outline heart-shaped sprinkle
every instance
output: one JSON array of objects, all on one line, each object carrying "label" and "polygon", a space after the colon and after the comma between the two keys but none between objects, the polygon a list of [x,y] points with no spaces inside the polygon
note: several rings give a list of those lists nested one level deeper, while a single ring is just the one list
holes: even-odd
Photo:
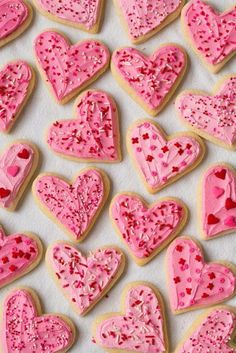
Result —
[{"label": "heart-shaped sprinkle", "polygon": [[106,318],[102,317],[96,320],[96,325],[94,329],[94,339],[96,343],[106,349],[124,350],[128,352],[149,353],[164,353],[168,351],[167,346],[165,329],[165,320],[162,307],[162,300],[157,290],[145,283],[137,283],[128,285],[123,295],[123,300],[125,313],[106,314]]},{"label": "heart-shaped sprinkle", "polygon": [[232,271],[229,266],[218,263],[205,263],[201,249],[191,238],[180,237],[182,238],[177,238],[172,242],[167,251],[168,280],[169,286],[169,295],[172,311],[176,313],[186,310],[191,310],[199,307],[210,306],[228,299],[234,295],[236,286],[235,274]]},{"label": "heart-shaped sprinkle", "polygon": [[93,225],[107,198],[109,191],[109,183],[105,174],[97,169],[86,169],[79,174],[73,184],[70,184],[63,179],[51,174],[41,175],[34,181],[33,191],[36,198],[44,209],[52,215],[56,222],[59,222],[63,227],[75,241],[82,241]]},{"label": "heart-shaped sprinkle", "polygon": [[69,301],[78,312],[82,315],[86,314],[107,292],[115,283],[122,273],[124,268],[124,257],[121,251],[117,249],[108,247],[96,250],[87,258],[82,255],[77,249],[66,243],[56,243],[47,251],[47,262],[50,272],[52,271],[55,279],[64,292]]},{"label": "heart-shaped sprinkle", "polygon": [[153,55],[149,57],[146,56],[134,48],[125,48],[117,50],[112,57],[112,70],[116,79],[118,76],[118,83],[122,83],[122,88],[126,88],[128,93],[132,92],[132,97],[143,106],[146,111],[152,115],[156,115],[164,106],[179,84],[186,70],[187,62],[186,54],[182,48],[176,45],[165,45],[155,51]]},{"label": "heart-shaped sprinkle", "polygon": [[66,352],[74,342],[74,329],[72,323],[67,319],[66,321],[59,315],[50,314],[39,316],[41,313],[38,312],[39,306],[35,298],[36,294],[32,295],[28,290],[24,289],[20,290],[18,289],[13,291],[8,295],[3,304],[3,328],[1,334],[1,338],[4,349],[4,353],[10,353],[14,352],[19,353],[37,353],[48,352],[46,353]]},{"label": "heart-shaped sprinkle", "polygon": [[225,190],[219,187],[215,186],[214,188],[213,186],[213,192],[216,198],[218,198],[222,196],[224,194]]},{"label": "heart-shaped sprinkle", "polygon": [[22,159],[28,159],[30,155],[28,150],[24,148],[18,153],[18,157]]},{"label": "heart-shaped sprinkle", "polygon": [[185,2],[181,0],[163,0],[157,1],[153,0],[149,1],[137,0],[114,0],[119,10],[126,23],[128,28],[128,32],[132,42],[136,43],[140,43],[152,36],[165,26],[175,19],[179,14]]},{"label": "heart-shaped sprinkle", "polygon": [[[19,32],[19,34],[22,32],[21,28],[26,27],[26,21],[30,22],[30,16],[32,18],[31,11],[26,3],[22,0],[5,0],[0,2],[0,47],[12,39],[10,37],[14,35],[14,32]],[[13,40],[16,37],[14,36]]]},{"label": "heart-shaped sprinkle", "polygon": [[0,228],[0,288],[10,283],[16,279],[22,276],[30,270],[36,266],[40,259],[42,251],[41,246],[38,239],[27,234],[22,234],[18,233],[6,236],[2,228]]},{"label": "heart-shaped sprinkle", "polygon": [[225,307],[217,307],[219,308],[214,308],[208,311],[195,322],[186,338],[180,343],[178,347],[175,351],[175,353],[195,353],[199,352],[203,353],[207,352],[222,353],[236,353],[236,350],[233,345],[233,336],[235,331],[236,325],[236,317],[234,311],[229,308]]},{"label": "heart-shaped sprinkle", "polygon": [[157,202],[148,207],[136,194],[118,194],[113,200],[110,209],[110,214],[112,221],[137,263],[141,265],[146,263],[152,259],[157,254],[180,232],[186,222],[187,214],[186,207],[179,200],[173,199],[174,200],[168,199]]},{"label": "heart-shaped sprinkle", "polygon": [[20,170],[20,168],[16,165],[12,165],[7,168],[7,173],[13,177],[15,177],[18,173]]},{"label": "heart-shaped sprinkle", "polygon": [[58,121],[53,124],[50,128],[47,141],[51,148],[56,152],[65,156],[87,161],[115,162],[120,160],[121,156],[119,144],[119,133],[118,112],[115,103],[111,97],[102,91],[87,91],[80,96],[75,105],[75,119],[71,120]]},{"label": "heart-shaped sprinkle", "polygon": [[220,14],[207,4],[200,0],[191,0],[184,8],[182,12],[182,20],[187,33],[187,38],[204,60],[208,66],[210,66],[216,73],[223,65],[236,51],[236,30],[235,26],[236,10],[236,6],[220,15]]},{"label": "heart-shaped sprinkle", "polygon": [[[230,166],[222,165],[216,165],[209,168],[204,175],[202,185],[201,224],[204,239],[205,238],[210,239],[220,235],[229,233],[236,229],[235,221],[231,221],[236,218],[236,180],[235,171]],[[214,191],[216,188],[224,191],[220,195],[216,195]]]},{"label": "heart-shaped sprinkle", "polygon": [[81,1],[73,0],[59,0],[49,0],[51,1],[43,0],[36,0],[35,3],[38,8],[42,13],[51,17],[56,21],[76,27],[93,33],[97,32],[97,28],[99,25],[103,4],[103,0],[79,0]]},{"label": "heart-shaped sprinkle", "polygon": [[[18,196],[20,191],[26,187],[25,181],[33,174],[37,166],[38,153],[35,147],[26,143],[20,142],[18,143],[16,142],[6,149],[0,157],[0,205],[5,208],[15,209],[18,200]],[[23,156],[27,155],[27,159],[22,157],[21,155],[24,150]]]},{"label": "heart-shaped sprinkle", "polygon": [[236,99],[236,76],[231,76],[225,80],[217,94],[213,96],[210,96],[202,92],[196,93],[190,91],[184,92],[179,96],[176,102],[176,108],[182,120],[191,128],[200,135],[216,143],[218,143],[227,148],[236,148],[236,113],[235,109]]},{"label": "heart-shaped sprinkle", "polygon": [[56,98],[59,102],[64,103],[71,99],[75,95],[77,94],[98,77],[108,68],[110,55],[107,47],[100,42],[95,40],[86,40],[71,46],[66,38],[57,32],[53,31],[45,31],[36,38],[34,45],[34,49],[38,65],[43,76],[45,78]]},{"label": "heart-shaped sprinkle", "polygon": [[16,61],[6,65],[0,72],[0,131],[9,132],[12,126],[15,122],[19,115],[22,108],[25,104],[31,93],[31,87],[33,79],[31,67],[26,63],[22,61]]},{"label": "heart-shaped sprinkle", "polygon": [[202,141],[196,136],[192,134],[184,133],[181,135],[166,137],[158,125],[150,122],[151,121],[143,121],[135,123],[128,133],[128,149],[134,159],[140,173],[147,187],[150,192],[156,192],[165,186],[188,172],[202,160],[205,150]]}]

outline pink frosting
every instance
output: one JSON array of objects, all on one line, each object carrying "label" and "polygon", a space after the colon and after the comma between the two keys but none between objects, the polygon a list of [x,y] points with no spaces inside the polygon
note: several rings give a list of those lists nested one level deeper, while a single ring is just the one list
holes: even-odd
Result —
[{"label": "pink frosting", "polygon": [[198,141],[190,136],[180,136],[167,141],[157,126],[149,122],[143,122],[136,125],[129,134],[128,141],[133,156],[143,177],[150,188],[154,190],[158,189],[183,172],[197,161],[201,153],[201,149]]},{"label": "pink frosting", "polygon": [[87,91],[76,104],[75,111],[75,119],[60,121],[56,121],[50,128],[48,136],[48,143],[55,152],[68,156],[86,160],[109,161],[115,161],[119,160],[119,141],[118,114],[116,106],[114,102],[106,93],[99,91]]},{"label": "pink frosting", "polygon": [[28,8],[24,2],[25,1],[19,0],[0,0],[0,40],[4,39],[10,35],[15,31],[19,29],[23,24],[28,17],[29,16],[29,12]]},{"label": "pink frosting", "polygon": [[205,263],[201,250],[195,242],[189,238],[183,238],[178,238],[172,242],[167,251],[167,261],[169,281],[169,295],[171,307],[173,311],[177,311],[189,309],[195,306],[210,306],[227,299],[234,294],[236,283],[234,273],[227,267],[218,263]]},{"label": "pink frosting", "polygon": [[85,171],[80,174],[72,185],[60,178],[52,175],[44,175],[38,178],[35,184],[35,193],[42,204],[65,228],[73,234],[75,240],[79,240],[86,232],[93,222],[103,203],[105,191],[103,179],[100,173],[96,170],[91,169]]},{"label": "pink frosting", "polygon": [[30,173],[31,172],[35,155],[33,148],[25,143],[15,143],[10,146],[0,157],[0,205],[6,208],[11,207],[18,195],[19,191]]},{"label": "pink frosting", "polygon": [[158,0],[160,1],[152,0],[148,1],[140,0],[128,0],[130,1],[122,0],[117,0],[118,3],[129,29],[129,34],[132,39],[135,40],[148,34],[154,30],[158,27],[171,15],[181,6],[182,0]]},{"label": "pink frosting", "polygon": [[9,236],[6,236],[3,230],[4,229],[0,229],[0,288],[11,282],[26,272],[29,267],[39,258],[40,252],[38,247],[38,243],[32,238],[24,234],[17,233]]},{"label": "pink frosting", "polygon": [[117,227],[122,237],[128,246],[131,252],[139,259],[144,259],[152,255],[152,253],[165,244],[168,240],[171,241],[173,234],[180,225],[185,213],[183,207],[176,200],[168,200],[155,203],[152,207],[148,208],[139,198],[133,195],[119,194],[114,200],[111,207],[111,216]]},{"label": "pink frosting", "polygon": [[235,314],[229,310],[223,308],[221,309],[213,309],[211,313],[201,321],[197,328],[178,350],[177,349],[176,353],[204,353],[208,352],[221,353],[236,353],[236,349],[229,345],[235,329],[236,321]]},{"label": "pink frosting", "polygon": [[233,53],[236,49],[236,6],[230,11],[225,12],[221,15],[211,7],[200,0],[191,0],[184,12],[184,21],[191,39],[197,49],[210,64],[215,65],[220,63],[229,55]]},{"label": "pink frosting", "polygon": [[166,97],[170,93],[183,71],[186,65],[186,59],[184,53],[179,47],[172,45],[166,45],[156,50],[152,56],[148,57],[137,50],[133,48],[124,48],[117,51],[113,54],[112,62],[116,71],[123,81],[129,86],[148,108],[157,109],[163,102]]},{"label": "pink frosting", "polygon": [[135,352],[156,353],[163,353],[167,351],[164,334],[164,321],[163,314],[161,310],[160,304],[153,290],[145,285],[138,285],[129,290],[125,302],[126,308],[126,312],[124,316],[120,315],[115,315],[104,321],[98,326],[95,339],[97,343],[108,349],[115,349]]},{"label": "pink frosting", "polygon": [[51,353],[66,351],[72,343],[73,339],[73,333],[70,326],[60,317],[55,315],[49,315],[39,316],[33,299],[29,292],[25,290],[15,290],[10,293],[6,299],[3,306],[3,323],[1,336],[3,347],[3,353],[40,353],[44,352]]},{"label": "pink frosting", "polygon": [[60,101],[77,90],[82,89],[88,84],[90,80],[94,79],[103,72],[109,61],[109,50],[101,43],[94,40],[86,40],[71,46],[65,37],[54,31],[45,31],[36,38],[34,45],[35,54],[42,71],[53,91],[58,101]]},{"label": "pink frosting", "polygon": [[101,0],[59,0],[61,1],[55,0],[37,0],[37,2],[42,9],[52,15],[60,19],[64,20],[69,21],[75,24],[78,24],[84,27],[88,30],[92,29],[96,24],[98,20],[99,11],[101,4]]},{"label": "pink frosting", "polygon": [[212,238],[224,232],[230,232],[236,229],[236,184],[235,173],[232,169],[219,165],[218,166],[214,166],[208,169],[204,176],[202,188],[203,195],[202,206],[202,226],[204,234],[207,238]]},{"label": "pink frosting", "polygon": [[236,112],[235,108],[236,102],[236,76],[233,76],[226,80],[218,93],[214,96],[209,96],[189,93],[181,95],[176,104],[178,110],[182,118],[191,126],[209,135],[230,146],[236,143]]},{"label": "pink frosting", "polygon": [[0,131],[6,131],[14,121],[15,117],[20,109],[24,103],[29,93],[29,86],[32,79],[32,72],[30,66],[26,63],[22,61],[17,61],[7,64],[0,72]]},{"label": "pink frosting", "polygon": [[57,277],[57,280],[69,299],[69,301],[73,303],[81,314],[85,313],[92,305],[102,297],[105,290],[113,283],[121,264],[122,256],[120,252],[113,248],[99,249],[86,258],[75,248],[65,243],[57,243],[50,249],[49,258],[50,267]]}]

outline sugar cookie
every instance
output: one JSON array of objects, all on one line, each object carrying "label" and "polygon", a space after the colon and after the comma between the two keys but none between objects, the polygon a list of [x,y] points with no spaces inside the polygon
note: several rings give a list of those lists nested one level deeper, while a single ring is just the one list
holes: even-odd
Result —
[{"label": "sugar cookie", "polygon": [[225,148],[233,150],[236,149],[236,112],[235,108],[236,102],[236,75],[228,75],[219,81],[215,87],[212,95],[210,95],[205,92],[197,90],[191,90],[182,92],[177,98],[176,103],[176,109],[180,118],[192,131],[214,143]]},{"label": "sugar cookie", "polygon": [[202,160],[205,154],[205,146],[202,140],[195,134],[187,132],[176,133],[170,136],[166,135],[159,125],[149,120],[142,120],[135,122],[130,128],[127,135],[127,147],[131,157],[141,176],[148,191],[152,193],[156,193],[160,190],[194,169]]},{"label": "sugar cookie", "polygon": [[109,313],[99,317],[94,321],[93,330],[94,341],[108,352],[113,352],[117,353],[121,351],[127,353],[133,352],[142,353],[168,353],[169,351],[164,309],[163,301],[158,289],[154,286],[147,282],[134,282],[127,285],[122,293],[121,312],[117,313]]},{"label": "sugar cookie", "polygon": [[75,311],[80,315],[86,315],[105,295],[115,284],[124,271],[125,263],[125,256],[119,248],[112,246],[108,246],[98,249],[91,253],[86,257],[70,243],[62,242],[56,242],[48,248],[46,256],[46,262],[50,273],[60,289],[61,289]]},{"label": "sugar cookie", "polygon": [[42,174],[37,177],[33,184],[33,194],[36,201],[45,214],[66,231],[73,241],[80,242],[84,239],[91,229],[102,209],[108,197],[110,186],[109,180],[106,173],[96,168],[88,168],[83,170],[82,170],[72,183],[69,182],[64,178],[52,173]]},{"label": "sugar cookie", "polygon": [[46,314],[42,315],[41,307],[37,294],[31,289],[23,287],[11,291],[4,300],[2,307],[2,324],[1,337],[0,339],[3,353],[33,353],[40,353],[44,352],[51,353],[64,353],[73,345],[75,338],[75,328],[72,322],[65,316],[57,314]]},{"label": "sugar cookie", "polygon": [[73,45],[71,45],[66,37],[57,31],[51,30],[47,30],[38,35],[34,43],[34,49],[37,66],[43,78],[46,82],[50,90],[58,103],[64,104],[70,100],[76,95],[82,91],[105,72],[109,65],[110,54],[108,48],[102,43],[96,40],[85,40]]},{"label": "sugar cookie", "polygon": [[188,237],[177,237],[168,248],[166,257],[167,261],[167,271],[169,295],[171,309],[174,314],[176,314],[213,305],[220,303],[229,299],[235,295],[236,285],[236,267],[232,264],[226,261],[205,263],[204,256],[200,244],[192,238]]},{"label": "sugar cookie", "polygon": [[150,115],[155,116],[160,112],[167,103],[179,85],[186,71],[187,65],[187,55],[184,49],[176,44],[169,43],[161,46],[149,57],[145,55],[136,49],[130,47],[118,49],[113,53],[111,63],[111,69],[114,77],[122,88]]},{"label": "sugar cookie", "polygon": [[34,3],[37,9],[45,16],[54,21],[80,29],[90,33],[97,33],[99,30],[103,15],[104,0],[82,0],[78,1],[74,0],[49,0],[34,0]]},{"label": "sugar cookie", "polygon": [[99,90],[89,90],[81,94],[77,99],[74,106],[74,119],[57,121],[50,126],[47,136],[47,142],[51,149],[59,155],[80,162],[101,162],[105,163],[118,162],[121,160],[119,124],[118,110],[115,102],[111,96],[104,92]]},{"label": "sugar cookie", "polygon": [[4,150],[0,157],[0,206],[9,210],[10,211],[14,211],[23,194],[31,179],[37,167],[39,159],[39,154],[37,149],[35,145],[30,142],[26,140],[20,140],[14,142]]},{"label": "sugar cookie", "polygon": [[207,69],[214,73],[218,72],[236,53],[236,28],[235,24],[236,6],[235,6],[221,14],[202,0],[190,0],[185,6],[182,11],[181,18],[184,34],[187,40],[193,48],[196,53],[200,58]]},{"label": "sugar cookie", "polygon": [[163,198],[154,203],[149,206],[138,194],[127,192],[116,194],[110,205],[110,216],[112,223],[122,240],[123,240],[135,262],[139,265],[144,265],[150,261],[172,241],[184,227],[187,221],[188,215],[188,210],[183,202],[176,198]]}]

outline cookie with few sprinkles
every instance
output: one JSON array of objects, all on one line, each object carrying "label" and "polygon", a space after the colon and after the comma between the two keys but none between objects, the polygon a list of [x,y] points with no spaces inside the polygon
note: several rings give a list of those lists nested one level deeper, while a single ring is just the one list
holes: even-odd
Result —
[{"label": "cookie with few sprinkles", "polygon": [[235,5],[230,9],[222,13],[220,13],[215,9],[205,2],[201,0],[190,0],[184,7],[181,14],[181,19],[184,36],[200,59],[201,59],[205,67],[212,73],[216,73],[235,55],[236,51],[236,7]]},{"label": "cookie with few sprinkles", "polygon": [[72,307],[79,315],[84,316],[110,291],[123,273],[125,266],[125,256],[119,248],[111,245],[94,250],[86,257],[75,247],[70,243],[60,241],[53,244],[47,249],[46,258],[46,263],[50,274]]},{"label": "cookie with few sprinkles", "polygon": [[108,48],[100,41],[91,39],[84,40],[75,44],[71,45],[66,37],[60,32],[48,29],[37,36],[34,42],[34,52],[37,66],[42,77],[46,82],[56,101],[61,104],[65,104],[102,75],[107,69],[109,67],[110,55]]},{"label": "cookie with few sprinkles", "polygon": [[72,27],[77,28],[82,30],[93,34],[99,32],[100,27],[103,17],[104,0],[83,0],[79,1],[73,0],[49,0],[51,1],[43,0],[34,0],[34,4],[38,11],[43,15],[52,20]]}]

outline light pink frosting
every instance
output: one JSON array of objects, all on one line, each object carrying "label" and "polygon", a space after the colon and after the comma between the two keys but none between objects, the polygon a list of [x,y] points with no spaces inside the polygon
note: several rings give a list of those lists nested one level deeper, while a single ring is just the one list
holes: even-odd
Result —
[{"label": "light pink frosting", "polygon": [[22,61],[18,61],[7,64],[0,72],[0,131],[6,131],[13,122],[14,119],[20,109],[25,102],[25,100],[29,93],[29,85],[32,78],[32,74],[30,66],[26,63]]},{"label": "light pink frosting", "polygon": [[119,315],[115,315],[104,321],[98,326],[96,333],[95,341],[105,348],[122,350],[135,352],[156,353],[162,353],[167,351],[164,334],[164,323],[163,314],[161,310],[160,304],[153,290],[145,285],[139,285],[129,290],[125,301],[126,307],[126,312],[124,316]]},{"label": "light pink frosting", "polygon": [[173,178],[184,172],[188,168],[197,161],[201,153],[201,149],[198,141],[192,137],[188,136],[180,136],[167,141],[157,126],[149,122],[143,122],[136,125],[129,134],[128,141],[132,154],[134,157],[140,171],[148,186],[154,190],[169,182]]},{"label": "light pink frosting", "polygon": [[220,63],[229,55],[233,53],[236,49],[236,6],[230,11],[225,12],[221,15],[208,5],[200,0],[192,0],[187,6],[187,8],[184,12],[184,20],[191,39],[198,50],[210,64],[216,65]]},{"label": "light pink frosting", "polygon": [[94,40],[86,40],[71,46],[65,37],[54,31],[45,31],[38,36],[35,41],[34,47],[36,58],[47,81],[50,85],[58,101],[63,100],[63,99],[77,90],[84,87],[90,80],[97,77],[105,68],[109,60],[109,50],[101,43]]},{"label": "light pink frosting", "polygon": [[212,238],[215,236],[219,235],[223,232],[229,232],[236,229],[236,184],[235,173],[230,169],[225,166],[218,165],[209,168],[204,176],[202,188],[203,193],[202,208],[202,226],[204,234],[207,238]]},{"label": "light pink frosting", "polygon": [[33,239],[27,235],[18,233],[7,236],[5,236],[4,230],[0,228],[0,287],[4,286],[20,276],[37,260],[40,254],[37,242]]},{"label": "light pink frosting", "polygon": [[10,293],[6,299],[3,306],[3,323],[1,336],[3,347],[3,353],[40,353],[44,352],[50,353],[63,352],[67,350],[73,341],[73,333],[70,327],[61,317],[54,315],[49,315],[39,316],[33,299],[29,292],[25,290],[15,290]]},{"label": "light pink frosting", "polygon": [[15,143],[10,146],[0,157],[0,205],[6,208],[10,207],[14,202],[18,195],[20,189],[24,183],[26,179],[30,173],[32,168],[35,155],[33,148],[25,143]]},{"label": "light pink frosting", "polygon": [[129,30],[129,34],[131,38],[135,40],[146,35],[150,32],[154,30],[158,27],[171,15],[178,9],[181,4],[182,0],[151,0],[147,1],[141,0],[128,0],[130,1],[122,0],[117,0],[122,13],[127,23]]},{"label": "light pink frosting", "polygon": [[154,51],[156,52],[150,58],[133,48],[129,47],[118,50],[112,55],[112,62],[117,73],[121,78],[135,93],[143,102],[147,106],[152,109],[157,109],[163,102],[163,101],[173,88],[174,85],[186,66],[186,59],[184,53],[179,47],[172,45],[166,45]]},{"label": "light pink frosting", "polygon": [[4,39],[10,35],[15,31],[19,29],[23,24],[28,17],[29,16],[29,12],[28,8],[22,0],[0,0],[0,40]]},{"label": "light pink frosting", "polygon": [[182,206],[177,201],[173,200],[163,201],[156,203],[148,209],[141,200],[133,195],[119,194],[114,198],[111,208],[111,216],[117,227],[122,237],[127,244],[131,252],[137,257],[141,259],[144,259],[150,256],[170,238],[171,238],[183,219],[185,212]]},{"label": "light pink frosting", "polygon": [[75,111],[75,119],[60,121],[56,121],[50,128],[47,139],[49,146],[56,152],[68,156],[86,160],[109,161],[115,161],[119,160],[119,141],[118,114],[116,106],[111,98],[105,93],[101,91],[87,91],[76,104]]},{"label": "light pink frosting", "polygon": [[182,119],[183,119],[194,128],[206,133],[222,142],[223,142],[231,146],[236,142],[236,112],[235,108],[236,104],[236,77],[232,76],[226,81],[224,83],[219,92],[214,96],[208,96],[190,93],[184,94],[178,99],[176,105]]},{"label": "light pink frosting", "polygon": [[205,263],[201,250],[195,242],[188,238],[176,238],[171,244],[167,251],[167,257],[169,293],[170,302],[172,310],[176,311],[189,309],[194,306],[210,306],[227,299],[234,294],[236,283],[234,273],[227,267],[218,263]]},{"label": "light pink frosting", "polygon": [[236,349],[231,346],[230,348],[230,343],[233,339],[233,333],[235,329],[236,323],[235,314],[229,310],[223,308],[221,309],[215,309],[206,317],[202,320],[200,324],[190,337],[186,340],[182,346],[176,353],[204,353],[208,352],[221,353],[236,353]]},{"label": "light pink frosting", "polygon": [[54,272],[61,287],[71,302],[77,307],[79,312],[82,314],[88,310],[94,303],[94,302],[99,300],[105,291],[112,282],[119,271],[122,259],[121,253],[112,248],[100,249],[93,253],[86,259],[76,248],[64,243],[56,243],[50,250],[49,257],[50,268]]},{"label": "light pink frosting", "polygon": [[42,204],[64,227],[74,235],[75,240],[79,240],[87,230],[93,221],[102,205],[105,193],[103,179],[100,173],[96,170],[91,169],[85,171],[80,174],[72,185],[60,178],[52,175],[44,175],[38,178],[35,184],[35,192],[39,200]]},{"label": "light pink frosting", "polygon": [[37,2],[42,9],[52,15],[60,19],[72,22],[72,23],[81,25],[89,30],[95,26],[98,20],[99,10],[101,4],[101,0],[53,0],[47,1],[49,0],[37,0]]}]

